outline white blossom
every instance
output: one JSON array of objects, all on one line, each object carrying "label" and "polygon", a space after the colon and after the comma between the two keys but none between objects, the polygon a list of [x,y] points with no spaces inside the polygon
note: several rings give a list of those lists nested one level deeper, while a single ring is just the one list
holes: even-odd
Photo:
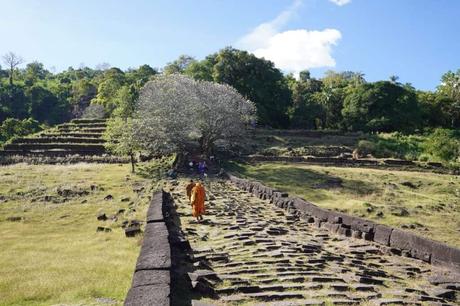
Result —
[{"label": "white blossom", "polygon": [[204,153],[209,153],[218,142],[225,144],[241,141],[250,122],[255,119],[255,105],[241,96],[235,89],[229,86],[205,81],[196,81],[185,76],[176,75],[160,76],[147,83],[141,91],[134,121],[134,133],[139,143],[146,149],[154,153],[167,154],[187,151],[194,144],[199,144]]}]

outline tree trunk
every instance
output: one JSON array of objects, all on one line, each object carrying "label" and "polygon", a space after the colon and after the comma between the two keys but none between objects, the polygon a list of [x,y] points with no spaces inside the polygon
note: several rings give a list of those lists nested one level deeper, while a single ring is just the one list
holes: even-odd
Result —
[{"label": "tree trunk", "polygon": [[13,68],[10,69],[9,80],[9,84],[12,85],[13,85]]},{"label": "tree trunk", "polygon": [[132,170],[131,168],[132,171],[130,172],[135,173],[135,161],[133,153],[130,153],[130,158]]}]

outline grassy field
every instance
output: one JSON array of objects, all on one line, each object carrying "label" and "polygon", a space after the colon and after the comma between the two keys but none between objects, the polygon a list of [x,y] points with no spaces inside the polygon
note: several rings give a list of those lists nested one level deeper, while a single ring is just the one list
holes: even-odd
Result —
[{"label": "grassy field", "polygon": [[242,176],[258,180],[269,186],[286,191],[293,195],[297,195],[322,207],[348,213],[393,226],[399,227],[436,240],[460,247],[460,177],[451,175],[356,168],[329,167],[300,164],[278,163],[262,163],[255,165],[231,163],[229,169]]},{"label": "grassy field", "polygon": [[[0,168],[0,279],[0,305],[94,305],[121,304],[130,286],[135,262],[139,253],[140,238],[125,238],[121,223],[125,220],[137,219],[144,220],[150,191],[151,182],[135,175],[130,175],[130,165],[115,165],[83,164],[56,166],[51,165],[33,166],[19,164]],[[118,220],[97,221],[96,215],[104,211],[109,217],[116,215]],[[112,232],[96,232],[98,226],[110,228]],[[108,201],[104,198],[110,194],[114,198]],[[133,191],[144,187],[143,191]],[[126,210],[118,214],[120,209]]]}]

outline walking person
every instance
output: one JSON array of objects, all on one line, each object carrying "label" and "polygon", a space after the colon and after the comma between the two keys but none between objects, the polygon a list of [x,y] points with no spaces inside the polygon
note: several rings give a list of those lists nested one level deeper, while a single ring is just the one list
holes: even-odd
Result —
[{"label": "walking person", "polygon": [[204,186],[201,182],[197,182],[193,188],[191,194],[190,203],[191,201],[192,209],[192,213],[193,217],[197,218],[197,222],[199,223],[203,220],[203,216],[202,216],[205,212],[205,199],[206,195]]},{"label": "walking person", "polygon": [[189,201],[191,200],[192,190],[195,186],[195,184],[193,180],[190,180],[190,182],[186,187],[186,193]]},{"label": "walking person", "polygon": [[204,178],[206,169],[207,168],[206,163],[205,161],[200,161],[198,165],[198,170],[201,178]]}]

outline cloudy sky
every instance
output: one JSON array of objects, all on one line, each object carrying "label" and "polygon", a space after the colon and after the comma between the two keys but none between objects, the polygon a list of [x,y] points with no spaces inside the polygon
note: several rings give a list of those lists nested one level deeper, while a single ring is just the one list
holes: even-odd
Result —
[{"label": "cloudy sky", "polygon": [[58,71],[71,66],[78,67],[82,65],[93,67],[103,62],[125,69],[146,63],[154,67],[161,67],[184,53],[200,59],[226,46],[234,46],[273,61],[278,68],[295,74],[309,68],[313,75],[319,77],[328,69],[362,71],[370,81],[386,79],[391,75],[398,75],[401,82],[409,82],[419,89],[433,89],[438,85],[441,75],[448,70],[460,69],[460,41],[458,31],[460,27],[460,1],[456,0],[214,0],[97,0],[14,0],[0,0],[1,15],[0,22],[0,54],[12,51],[20,55],[28,61],[38,60],[44,63],[47,68]]}]

